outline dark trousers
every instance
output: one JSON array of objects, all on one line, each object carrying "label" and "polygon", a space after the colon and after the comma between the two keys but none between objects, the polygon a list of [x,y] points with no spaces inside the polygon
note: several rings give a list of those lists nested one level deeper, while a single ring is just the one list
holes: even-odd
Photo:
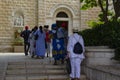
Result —
[{"label": "dark trousers", "polygon": [[28,43],[24,43],[24,51],[25,55],[28,55],[28,52],[30,47],[30,43],[26,42]]}]

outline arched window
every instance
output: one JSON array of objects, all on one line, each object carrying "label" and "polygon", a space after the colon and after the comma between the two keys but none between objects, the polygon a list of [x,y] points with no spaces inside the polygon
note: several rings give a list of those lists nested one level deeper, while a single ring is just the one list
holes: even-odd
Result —
[{"label": "arched window", "polygon": [[59,12],[56,17],[61,18],[68,18],[68,15],[64,12]]},{"label": "arched window", "polygon": [[24,17],[22,13],[20,12],[15,12],[14,17],[14,26],[19,26],[17,27],[24,26]]}]

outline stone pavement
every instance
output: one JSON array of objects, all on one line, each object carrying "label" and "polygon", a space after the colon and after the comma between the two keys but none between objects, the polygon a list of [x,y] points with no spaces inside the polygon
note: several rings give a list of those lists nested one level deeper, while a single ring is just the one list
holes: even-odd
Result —
[{"label": "stone pavement", "polygon": [[[69,76],[66,71],[65,66],[66,65],[62,65],[60,64],[55,66],[54,64],[53,66],[53,60],[52,58],[38,59],[34,59],[33,57],[33,59],[29,56],[24,56],[24,53],[0,53],[0,80],[69,80]],[[86,80],[86,76],[82,75],[81,78],[81,80]]]}]

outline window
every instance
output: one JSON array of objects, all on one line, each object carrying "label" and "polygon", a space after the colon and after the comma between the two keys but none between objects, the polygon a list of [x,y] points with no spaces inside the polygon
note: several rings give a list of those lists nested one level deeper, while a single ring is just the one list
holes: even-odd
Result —
[{"label": "window", "polygon": [[68,18],[68,15],[64,12],[59,12],[56,17],[61,18]]},{"label": "window", "polygon": [[21,27],[19,26],[24,26],[24,19],[23,14],[16,12],[14,16],[14,26],[16,26]]}]

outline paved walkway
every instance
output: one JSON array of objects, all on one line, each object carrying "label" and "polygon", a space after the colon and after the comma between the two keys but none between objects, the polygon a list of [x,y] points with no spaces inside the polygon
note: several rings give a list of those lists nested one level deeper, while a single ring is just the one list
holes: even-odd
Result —
[{"label": "paved walkway", "polygon": [[25,61],[34,60],[29,56],[31,55],[25,56],[24,53],[0,53],[0,63],[2,62],[6,62],[10,61],[8,62],[13,61]]},{"label": "paved walkway", "polygon": [[49,61],[54,60],[52,58],[48,58],[44,59],[43,60],[41,59],[34,59],[33,57],[33,59],[29,56],[31,55],[25,56],[24,53],[0,53],[0,80],[4,80],[4,78],[6,73],[7,67],[9,62],[29,62],[33,61],[38,62],[43,62],[43,61],[44,60],[45,63],[46,61],[47,63],[49,59]]}]

